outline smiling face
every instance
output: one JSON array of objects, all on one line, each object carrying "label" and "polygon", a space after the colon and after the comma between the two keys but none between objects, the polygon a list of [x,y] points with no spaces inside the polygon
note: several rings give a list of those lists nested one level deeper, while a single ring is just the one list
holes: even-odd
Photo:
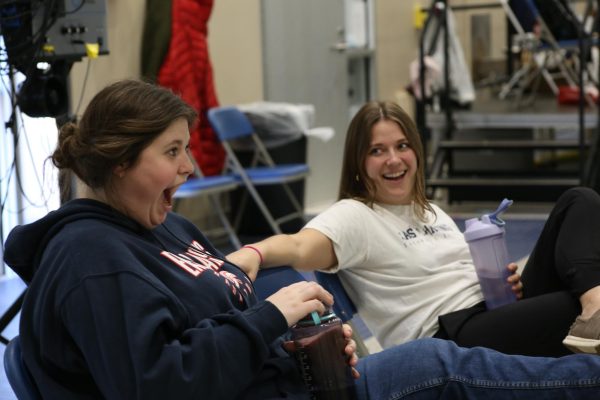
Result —
[{"label": "smiling face", "polygon": [[365,170],[368,177],[372,180],[375,190],[375,201],[380,203],[396,205],[411,204],[414,194],[415,177],[417,172],[417,157],[406,136],[398,124],[389,120],[382,119],[372,126],[370,144],[365,161]]},{"label": "smiling face", "polygon": [[177,188],[186,181],[188,176],[193,172],[193,166],[188,153],[190,136],[187,119],[178,118],[148,146],[141,152],[136,162],[130,166],[118,166],[114,171],[113,189],[110,204],[139,223],[147,228],[152,228],[162,223],[165,219],[168,212],[172,210],[173,195]]}]

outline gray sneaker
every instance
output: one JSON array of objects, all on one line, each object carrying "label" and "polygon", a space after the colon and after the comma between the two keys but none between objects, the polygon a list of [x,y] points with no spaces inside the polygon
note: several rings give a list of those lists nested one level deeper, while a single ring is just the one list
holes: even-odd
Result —
[{"label": "gray sneaker", "polygon": [[583,353],[600,354],[600,309],[588,319],[583,319],[579,315],[571,326],[567,336],[563,341],[563,344],[572,351],[578,353]]}]

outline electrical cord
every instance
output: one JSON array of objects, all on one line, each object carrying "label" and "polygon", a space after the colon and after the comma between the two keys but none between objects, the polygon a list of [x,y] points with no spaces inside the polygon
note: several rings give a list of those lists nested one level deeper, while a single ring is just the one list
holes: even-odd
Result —
[{"label": "electrical cord", "polygon": [[76,13],[77,12],[85,5],[85,0],[80,0],[80,4],[74,9],[68,12],[66,12],[62,15],[64,16]]},{"label": "electrical cord", "polygon": [[[31,21],[42,19],[39,28],[31,36],[27,35],[20,41],[12,41],[9,48],[5,44],[0,49],[0,62],[5,62],[0,68],[1,75],[11,75],[10,68],[11,61],[27,77],[31,75],[36,67],[36,62],[43,50],[42,45],[50,28],[54,25],[58,18],[78,12],[85,5],[85,1],[81,0],[77,6],[70,11],[58,12],[58,0],[48,0],[44,1],[38,0],[0,0],[0,7],[9,7],[13,5],[13,9],[0,14],[0,26],[9,26],[16,21],[20,21],[24,18],[31,17]],[[14,120],[19,118],[16,114],[17,105],[19,102],[18,93],[12,93],[12,90],[7,88],[6,82],[2,80],[5,87],[11,98],[11,105],[13,112],[7,125],[18,124],[24,131],[24,124],[21,116],[20,123]],[[4,177],[0,178],[3,182],[10,182],[16,170],[16,159],[19,155],[13,154],[13,160]],[[90,64],[89,59],[77,109],[78,114],[83,99],[89,74]],[[38,206],[31,201],[23,191],[22,182],[18,179],[17,185],[21,193],[30,205]],[[6,196],[0,199],[0,216],[5,210]],[[14,146],[17,148],[20,134],[18,128],[14,138]],[[25,136],[30,158],[33,158],[30,145]],[[38,186],[43,187],[36,170],[36,178]],[[11,16],[7,13],[11,11],[15,12]],[[17,59],[15,63],[11,58]]]},{"label": "electrical cord", "polygon": [[[3,65],[0,69],[0,75],[13,77],[13,68],[19,67],[20,71],[24,73],[26,77],[31,75],[36,67],[36,62],[42,50],[42,45],[49,30],[57,19],[57,15],[54,11],[58,0],[50,0],[38,3],[38,7],[14,14],[12,16],[0,15],[0,27],[10,26],[11,23],[31,16],[31,20],[37,16],[45,2],[39,29],[30,36],[26,35],[21,41],[11,41],[10,46],[10,53],[5,42],[0,49],[0,61]],[[26,193],[17,170],[18,148],[21,128],[26,136],[25,127],[22,116],[17,116],[18,94],[14,93],[14,86],[9,88],[5,79],[1,79],[6,92],[11,100],[11,117],[6,127],[13,127],[13,146],[15,150],[11,161],[6,171],[0,179],[6,186],[4,193],[0,193],[0,217],[4,216],[6,212],[21,214],[25,207],[18,210],[7,210],[7,204],[13,177],[15,177],[17,189],[23,199],[28,203],[27,207],[48,207],[48,198],[44,198],[42,206],[34,203]],[[0,7],[8,6],[14,4],[15,8],[19,5],[27,4],[32,5],[32,1],[0,1]],[[0,223],[0,246],[4,252],[4,226]],[[30,143],[25,136],[25,140],[30,159],[33,160]],[[41,192],[44,193],[43,186],[36,170],[36,180]],[[82,0],[79,6],[69,13],[78,11],[84,4]],[[16,62],[10,59],[9,54],[15,52],[11,56],[16,58]]]},{"label": "electrical cord", "polygon": [[86,88],[90,69],[91,64],[91,60],[89,57],[87,60],[86,72],[85,73],[81,91],[75,113],[74,114],[75,118],[79,118],[79,113],[80,109]]},{"label": "electrical cord", "polygon": [[[44,186],[41,179],[37,169],[34,167],[34,173],[36,180],[38,186],[42,195],[42,203],[37,203],[31,199],[25,192],[21,179],[22,179],[20,175],[17,175],[17,179],[19,190],[23,197],[27,202],[29,206],[36,208],[44,208],[49,209],[48,205],[49,199],[44,197]],[[24,142],[28,153],[31,164],[35,164],[35,159],[33,155],[32,148],[28,138],[27,130],[21,113],[18,113],[21,122],[19,131],[23,133]]]},{"label": "electrical cord", "polygon": [[[13,131],[13,145],[14,151],[5,171],[1,172],[0,182],[4,183],[6,186],[0,196],[0,216],[4,217],[6,214],[17,215],[22,214],[25,210],[32,207],[37,208],[44,208],[49,211],[50,207],[49,205],[52,197],[52,191],[46,191],[38,173],[37,169],[34,169],[37,185],[41,194],[41,201],[34,201],[26,191],[24,186],[23,177],[18,173],[17,166],[19,155],[18,148],[25,144],[31,164],[34,160],[31,144],[28,139],[27,129],[22,114],[18,110],[13,108],[10,125]],[[9,199],[9,195],[14,189],[22,199],[21,206],[16,209],[7,209],[7,203]],[[6,80],[2,79],[3,86],[8,94],[12,93],[12,90],[8,88]],[[3,249],[4,232],[0,230],[0,243]],[[23,140],[20,138],[24,134]]]}]

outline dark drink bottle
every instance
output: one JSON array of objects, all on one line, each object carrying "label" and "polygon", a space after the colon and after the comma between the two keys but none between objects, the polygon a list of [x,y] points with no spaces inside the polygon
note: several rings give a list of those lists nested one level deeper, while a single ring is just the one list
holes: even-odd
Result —
[{"label": "dark drink bottle", "polygon": [[301,320],[295,325],[291,327],[291,340],[284,344],[285,349],[292,354],[295,358],[305,384],[311,394],[311,400],[357,400],[355,386],[350,367],[347,362],[347,356],[344,351],[347,343],[342,331],[342,322],[333,312],[326,312],[323,316],[313,313]]}]

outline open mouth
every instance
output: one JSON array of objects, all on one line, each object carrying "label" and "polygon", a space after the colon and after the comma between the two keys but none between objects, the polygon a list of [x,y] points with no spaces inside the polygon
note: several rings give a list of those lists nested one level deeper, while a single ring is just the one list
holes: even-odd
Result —
[{"label": "open mouth", "polygon": [[163,196],[164,204],[168,206],[172,206],[173,200],[173,195],[175,192],[176,188],[168,188],[170,189],[165,189],[163,192]]},{"label": "open mouth", "polygon": [[406,175],[407,171],[405,169],[404,171],[389,173],[384,174],[382,175],[384,179],[389,180],[398,180],[402,178]]}]

